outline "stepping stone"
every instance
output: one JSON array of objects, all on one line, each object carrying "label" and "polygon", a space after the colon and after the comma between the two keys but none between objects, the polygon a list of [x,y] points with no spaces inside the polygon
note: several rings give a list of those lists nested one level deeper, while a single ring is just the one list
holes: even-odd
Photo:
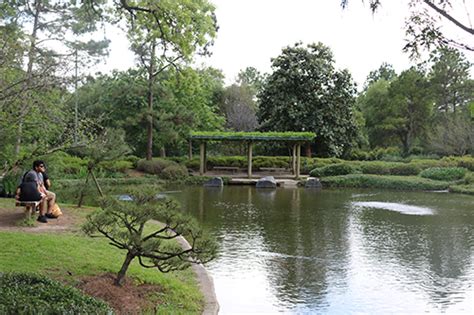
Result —
[{"label": "stepping stone", "polygon": [[267,176],[258,180],[256,184],[256,188],[276,188],[277,186],[277,184],[274,177],[272,176]]},{"label": "stepping stone", "polygon": [[305,184],[305,188],[310,188],[321,189],[322,187],[322,185],[319,179],[314,177],[309,177],[306,182]]},{"label": "stepping stone", "polygon": [[204,187],[222,187],[224,186],[223,181],[221,177],[215,177],[204,183]]}]

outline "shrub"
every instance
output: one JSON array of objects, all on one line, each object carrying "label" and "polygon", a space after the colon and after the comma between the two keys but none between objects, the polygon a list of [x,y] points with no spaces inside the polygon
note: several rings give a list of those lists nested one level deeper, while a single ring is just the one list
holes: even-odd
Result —
[{"label": "shrub", "polygon": [[394,163],[385,162],[377,161],[370,162],[366,161],[367,162],[362,162],[358,165],[363,174],[368,174],[385,175],[389,175],[394,164]]},{"label": "shrub", "polygon": [[443,190],[449,188],[449,182],[435,181],[423,178],[411,176],[385,176],[361,174],[348,174],[350,175],[327,177],[321,179],[322,186],[335,187],[343,187],[366,188],[379,188],[401,190]]},{"label": "shrub", "polygon": [[133,164],[131,161],[125,160],[118,160],[116,161],[106,161],[99,163],[99,167],[107,171],[112,172],[122,172],[122,173],[129,169],[133,169]]},{"label": "shrub", "polygon": [[179,179],[188,176],[188,172],[186,167],[184,165],[174,164],[176,165],[171,165],[166,167],[161,173],[160,176],[165,179]]},{"label": "shrub", "polygon": [[397,164],[393,165],[390,169],[390,174],[393,175],[400,175],[404,176],[417,175],[419,174],[421,170],[420,167],[414,164],[408,163],[400,163],[402,164]]},{"label": "shrub", "polygon": [[137,166],[137,164],[140,159],[139,157],[132,155],[125,157],[125,160],[131,162],[133,166],[133,168],[136,168]]},{"label": "shrub", "polygon": [[310,173],[311,176],[318,177],[331,176],[342,175],[353,174],[359,172],[359,169],[350,164],[346,163],[339,163],[337,164],[329,165],[319,168],[314,169]]},{"label": "shrub", "polygon": [[474,195],[474,185],[453,185],[449,187],[449,191],[455,193],[460,193],[465,194]]},{"label": "shrub", "polygon": [[111,314],[112,310],[104,302],[82,294],[79,290],[68,286],[65,286],[58,282],[39,275],[20,273],[0,273],[0,314]]},{"label": "shrub", "polygon": [[465,168],[455,167],[450,167],[442,168],[437,167],[433,168],[430,168],[423,171],[420,174],[421,177],[436,180],[440,180],[449,181],[458,180],[462,178],[466,175],[467,170]]},{"label": "shrub", "polygon": [[159,158],[154,158],[151,160],[147,160],[143,159],[138,161],[137,164],[137,170],[142,171],[149,174],[153,174],[157,175],[161,173],[165,168],[171,165],[176,165],[176,163],[175,162]]}]

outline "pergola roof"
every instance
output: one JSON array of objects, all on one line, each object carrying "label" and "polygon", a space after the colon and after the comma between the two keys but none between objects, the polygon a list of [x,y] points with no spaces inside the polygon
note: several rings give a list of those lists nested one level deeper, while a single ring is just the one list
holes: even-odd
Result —
[{"label": "pergola roof", "polygon": [[214,140],[221,141],[282,141],[291,142],[312,141],[316,137],[316,133],[306,132],[191,132],[190,137],[191,140],[206,140],[210,141]]}]

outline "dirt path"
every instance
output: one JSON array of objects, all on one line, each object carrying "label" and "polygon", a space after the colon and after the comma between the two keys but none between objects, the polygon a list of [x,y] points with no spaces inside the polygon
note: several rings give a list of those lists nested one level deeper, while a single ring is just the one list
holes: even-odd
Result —
[{"label": "dirt path", "polygon": [[[70,207],[64,207],[60,206],[63,213],[63,215],[56,219],[48,219],[48,223],[40,223],[35,221],[35,225],[31,227],[23,226],[20,225],[21,221],[25,218],[24,207],[14,207],[14,202],[12,199],[12,207],[5,207],[5,202],[0,208],[0,231],[9,231],[38,232],[48,232],[75,231],[79,229],[79,225],[83,220],[83,216],[79,212],[88,212],[88,209],[81,209]],[[37,214],[32,216],[36,221]]]}]

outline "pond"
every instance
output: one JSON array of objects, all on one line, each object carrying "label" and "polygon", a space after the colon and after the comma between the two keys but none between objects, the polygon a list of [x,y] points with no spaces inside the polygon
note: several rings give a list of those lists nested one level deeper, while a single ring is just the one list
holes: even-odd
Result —
[{"label": "pond", "polygon": [[337,314],[360,313],[474,313],[474,197],[437,192],[404,192],[365,190],[306,190],[302,188],[269,190],[261,190],[248,186],[229,186],[222,189],[195,187],[188,187],[172,194],[182,201],[184,211],[190,212],[218,238],[220,256],[206,266],[213,277],[222,314],[241,313]]}]

